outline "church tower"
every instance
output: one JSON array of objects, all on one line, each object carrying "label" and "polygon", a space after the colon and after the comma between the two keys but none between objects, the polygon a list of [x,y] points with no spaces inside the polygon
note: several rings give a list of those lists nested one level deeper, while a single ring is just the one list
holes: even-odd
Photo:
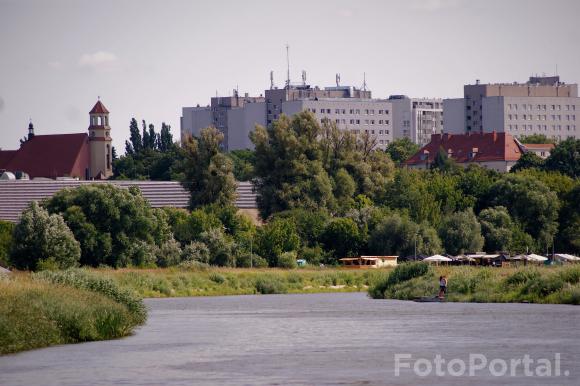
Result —
[{"label": "church tower", "polygon": [[109,112],[99,99],[89,113],[90,117],[89,136],[90,158],[90,166],[89,177],[93,179],[107,179],[113,175],[112,168],[112,139],[110,135],[109,116]]}]

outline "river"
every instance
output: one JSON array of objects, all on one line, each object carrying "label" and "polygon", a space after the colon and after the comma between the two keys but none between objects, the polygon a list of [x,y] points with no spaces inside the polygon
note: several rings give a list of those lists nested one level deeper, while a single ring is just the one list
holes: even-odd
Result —
[{"label": "river", "polygon": [[[246,296],[155,299],[146,299],[150,311],[148,322],[132,336],[119,340],[58,346],[0,357],[0,385],[48,386],[53,385],[258,385],[384,385],[580,385],[580,307],[562,305],[423,303],[368,299],[363,293],[336,293],[330,294]],[[510,375],[510,366],[503,375],[503,364],[526,356],[535,361],[529,369],[533,373],[524,373],[523,364]],[[539,371],[537,364],[543,357],[550,361],[551,376],[546,376],[546,364]],[[477,368],[472,366],[473,376],[468,375],[470,358]],[[437,374],[437,360],[444,361]]]}]

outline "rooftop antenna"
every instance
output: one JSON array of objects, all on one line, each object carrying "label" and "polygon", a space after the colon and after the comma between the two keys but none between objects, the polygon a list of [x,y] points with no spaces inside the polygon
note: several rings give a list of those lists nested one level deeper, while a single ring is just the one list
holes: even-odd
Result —
[{"label": "rooftop antenna", "polygon": [[274,73],[272,69],[270,72],[270,89],[274,89]]},{"label": "rooftop antenna", "polygon": [[304,87],[306,84],[306,71],[304,70],[302,70],[302,83]]},{"label": "rooftop antenna", "polygon": [[340,74],[338,73],[337,72],[335,78],[336,82],[336,86],[339,87],[340,85]]},{"label": "rooftop antenna", "polygon": [[556,73],[555,74],[557,77],[558,73],[558,65],[556,62],[555,69]]},{"label": "rooftop antenna", "polygon": [[290,45],[286,44],[287,58],[287,76],[286,85],[289,89],[290,85],[290,69],[289,52],[289,46]]},{"label": "rooftop antenna", "polygon": [[363,82],[362,89],[363,91],[367,91],[366,76],[366,72],[363,72]]}]

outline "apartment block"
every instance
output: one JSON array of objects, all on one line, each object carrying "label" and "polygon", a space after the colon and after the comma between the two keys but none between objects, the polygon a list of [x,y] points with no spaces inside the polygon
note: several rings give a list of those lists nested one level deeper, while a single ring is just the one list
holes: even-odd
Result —
[{"label": "apartment block", "polygon": [[211,105],[206,107],[186,107],[182,108],[181,127],[182,140],[188,135],[197,136],[202,128],[213,125],[225,134],[224,149],[229,150],[254,148],[248,137],[257,125],[268,126],[283,113],[290,116],[302,111],[311,111],[320,122],[326,118],[337,124],[339,128],[358,134],[366,133],[376,137],[378,148],[385,148],[393,139],[392,103],[387,100],[372,99],[371,91],[350,86],[340,86],[337,80],[337,86],[321,88],[305,84],[297,85],[288,84],[283,88],[272,87],[264,92],[264,97],[237,96],[237,91],[230,97],[217,97],[211,99]]},{"label": "apartment block", "polygon": [[441,133],[443,129],[443,100],[435,98],[410,98],[404,95],[391,95],[388,101],[392,103],[393,115],[393,120],[394,138],[408,138],[413,142],[422,146],[428,143],[431,139],[431,135]]},{"label": "apartment block", "polygon": [[580,112],[580,101],[577,84],[566,84],[560,81],[559,77],[531,77],[527,83],[523,84],[516,83],[510,84],[482,84],[468,85],[464,86],[464,98],[444,100],[444,132],[455,133],[461,132],[461,121],[465,132],[505,132],[519,138],[535,134],[542,134],[557,140],[563,140],[570,137],[575,138],[580,138],[580,116],[576,113]]}]

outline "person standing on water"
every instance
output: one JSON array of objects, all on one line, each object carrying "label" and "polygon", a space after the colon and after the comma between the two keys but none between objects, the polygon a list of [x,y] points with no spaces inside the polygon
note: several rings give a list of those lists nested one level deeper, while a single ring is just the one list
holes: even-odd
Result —
[{"label": "person standing on water", "polygon": [[443,300],[447,291],[447,280],[446,276],[440,276],[439,281],[440,290],[439,293],[438,297]]}]

